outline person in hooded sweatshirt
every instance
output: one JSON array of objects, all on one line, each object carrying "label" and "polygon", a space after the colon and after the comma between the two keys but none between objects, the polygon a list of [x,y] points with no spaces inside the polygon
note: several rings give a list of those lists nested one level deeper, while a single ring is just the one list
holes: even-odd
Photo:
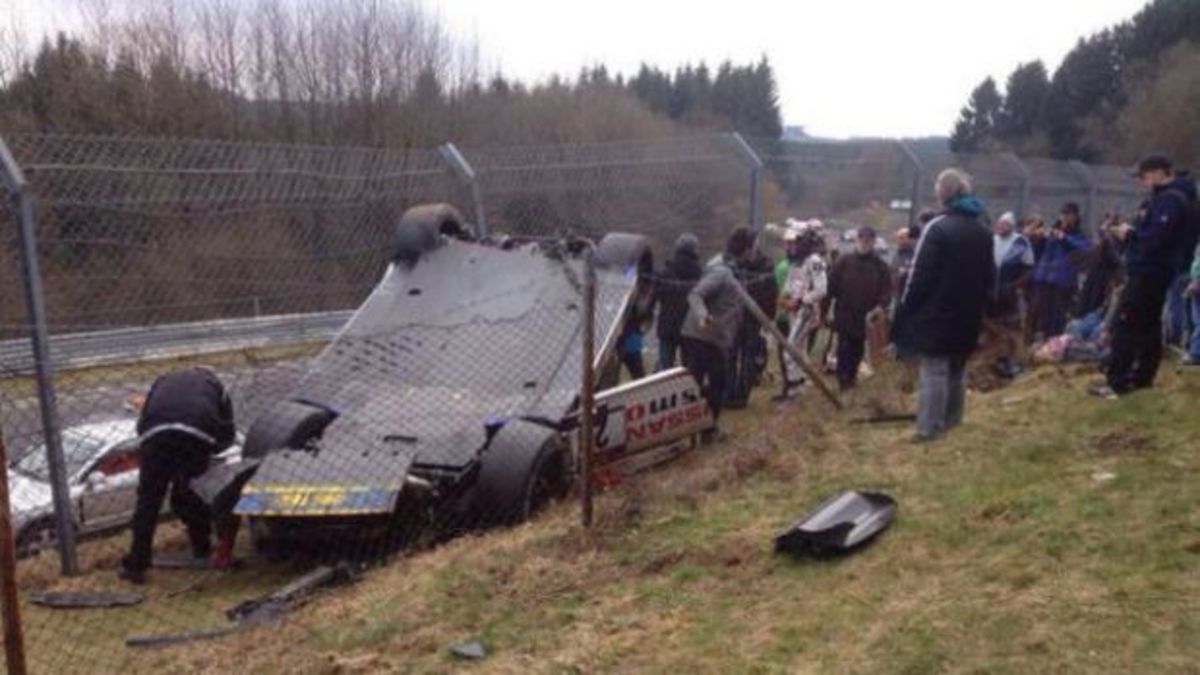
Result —
[{"label": "person in hooded sweatshirt", "polygon": [[710,441],[715,435],[726,389],[727,363],[741,329],[745,311],[734,270],[753,254],[754,238],[748,228],[739,227],[729,236],[723,254],[709,263],[700,280],[688,295],[689,308],[681,331],[684,363],[702,387],[713,416],[714,428],[705,432],[704,437]]},{"label": "person in hooded sweatshirt", "polygon": [[1126,280],[1118,300],[1112,339],[1112,354],[1107,375],[1107,385],[1090,389],[1091,394],[1106,398],[1113,398],[1153,386],[1163,353],[1162,315],[1169,288],[1181,269],[1190,264],[1194,245],[1191,218],[1197,196],[1195,181],[1185,175],[1175,175],[1170,159],[1161,155],[1150,155],[1139,163],[1136,175],[1150,194],[1142,204],[1133,224],[1122,225],[1119,232],[1125,243],[1124,261],[1126,270]]},{"label": "person in hooded sweatshirt", "polygon": [[659,342],[659,356],[657,366],[659,372],[675,367],[681,349],[683,324],[688,310],[688,295],[703,273],[697,236],[686,232],[676,240],[672,253],[656,283],[654,302],[657,313],[657,335]]},{"label": "person in hooded sweatshirt", "polygon": [[995,270],[993,237],[983,217],[984,207],[973,194],[970,176],[959,169],[946,169],[936,179],[935,192],[945,211],[926,226],[918,244],[908,285],[899,305],[893,325],[892,336],[897,351],[918,356],[920,373],[916,442],[931,440],[960,424],[964,413],[967,360],[978,344],[985,308],[994,286]]}]

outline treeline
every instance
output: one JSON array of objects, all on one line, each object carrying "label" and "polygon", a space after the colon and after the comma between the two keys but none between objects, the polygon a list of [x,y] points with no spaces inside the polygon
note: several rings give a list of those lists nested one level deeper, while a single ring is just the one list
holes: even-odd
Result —
[{"label": "treeline", "polygon": [[255,0],[184,0],[116,5],[101,0],[83,2],[84,28],[22,49],[19,34],[0,35],[0,130],[196,137],[337,145],[425,147],[451,139],[464,144],[558,143],[678,135],[686,125],[776,137],[782,132],[773,74],[767,61],[745,66],[723,63],[713,76],[704,64],[668,75],[648,66],[631,79],[610,76],[603,66],[587,69],[574,81],[560,77],[532,86],[484,71],[477,48],[450,35],[445,26],[417,2],[405,0]]},{"label": "treeline", "polygon": [[1008,78],[1002,91],[992,78],[985,79],[971,94],[954,127],[951,146],[958,151],[1007,150],[1059,158],[1126,163],[1150,148],[1171,152],[1185,162],[1200,160],[1200,117],[1193,112],[1200,106],[1200,52],[1193,42],[1200,41],[1200,3],[1193,0],[1152,0],[1131,19],[1080,40],[1052,75],[1039,60],[1018,66]]}]

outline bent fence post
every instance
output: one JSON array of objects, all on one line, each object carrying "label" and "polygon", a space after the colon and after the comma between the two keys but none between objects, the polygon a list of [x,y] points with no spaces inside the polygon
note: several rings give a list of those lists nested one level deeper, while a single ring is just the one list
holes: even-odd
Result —
[{"label": "bent fence post", "polygon": [[580,428],[578,433],[579,471],[582,524],[584,528],[591,528],[593,520],[592,483],[591,478],[594,434],[593,423],[595,384],[595,335],[596,277],[593,253],[590,249],[585,255],[584,266],[582,333],[582,373],[579,408],[580,414]]},{"label": "bent fence post", "polygon": [[476,227],[476,235],[481,238],[488,236],[489,232],[486,222],[484,208],[477,173],[461,152],[453,143],[448,142],[439,147],[440,153],[450,166],[454,172],[467,186],[470,192]]},{"label": "bent fence post", "polygon": [[1014,153],[1003,153],[1001,156],[1017,173],[1019,180],[1019,190],[1017,203],[1016,216],[1018,221],[1022,221],[1026,214],[1028,207],[1030,198],[1032,173],[1024,162]]},{"label": "bent fence post", "polygon": [[762,225],[761,202],[761,174],[764,167],[764,163],[758,153],[754,150],[740,133],[732,132],[729,136],[734,146],[745,162],[749,170],[750,180],[749,205],[749,224],[753,231],[758,232]]},{"label": "bent fence post", "polygon": [[4,142],[0,138],[0,179],[4,180],[13,196],[13,204],[18,226],[26,302],[31,329],[31,337],[43,434],[47,455],[56,523],[56,531],[62,574],[72,576],[78,572],[72,509],[62,445],[61,431],[56,399],[41,276],[38,258],[33,205],[23,173]]},{"label": "bent fence post", "polygon": [[829,401],[839,410],[843,409],[843,403],[839,397],[828,384],[820,373],[812,366],[804,352],[791,342],[781,333],[773,320],[765,314],[745,288],[740,282],[735,282],[735,287],[745,307],[760,324],[793,359]]},{"label": "bent fence post", "polygon": [[[13,675],[23,675],[27,672],[26,667],[23,633],[16,579],[16,560],[14,535],[11,516],[11,505],[6,471],[0,478],[0,601],[3,611],[5,658],[7,672]],[[0,435],[0,462],[7,466],[8,460],[2,432]]]},{"label": "bent fence post", "polygon": [[1095,214],[1095,206],[1097,194],[1097,188],[1093,173],[1089,166],[1078,160],[1073,160],[1067,163],[1086,191],[1083,219],[1085,229],[1093,235],[1097,234],[1098,227],[1093,218]]},{"label": "bent fence post", "polygon": [[926,167],[906,141],[898,140],[897,142],[907,161],[913,167],[913,178],[910,195],[909,222],[910,227],[917,224],[921,194],[921,186]]}]

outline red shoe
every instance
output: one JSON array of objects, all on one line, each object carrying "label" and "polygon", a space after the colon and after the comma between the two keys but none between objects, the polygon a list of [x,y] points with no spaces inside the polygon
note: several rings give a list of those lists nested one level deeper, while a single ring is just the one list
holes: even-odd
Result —
[{"label": "red shoe", "polygon": [[230,534],[228,535],[223,535],[218,538],[216,549],[212,559],[212,568],[220,570],[225,570],[231,568],[234,562],[233,550],[236,538],[236,534]]}]

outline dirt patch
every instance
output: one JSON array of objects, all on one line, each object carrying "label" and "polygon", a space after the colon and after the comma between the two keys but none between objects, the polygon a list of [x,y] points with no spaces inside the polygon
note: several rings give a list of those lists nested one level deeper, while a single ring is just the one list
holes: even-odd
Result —
[{"label": "dirt patch", "polygon": [[1153,435],[1140,430],[1128,427],[1120,427],[1093,437],[1090,444],[1098,453],[1105,455],[1138,454],[1155,450],[1155,440]]}]

